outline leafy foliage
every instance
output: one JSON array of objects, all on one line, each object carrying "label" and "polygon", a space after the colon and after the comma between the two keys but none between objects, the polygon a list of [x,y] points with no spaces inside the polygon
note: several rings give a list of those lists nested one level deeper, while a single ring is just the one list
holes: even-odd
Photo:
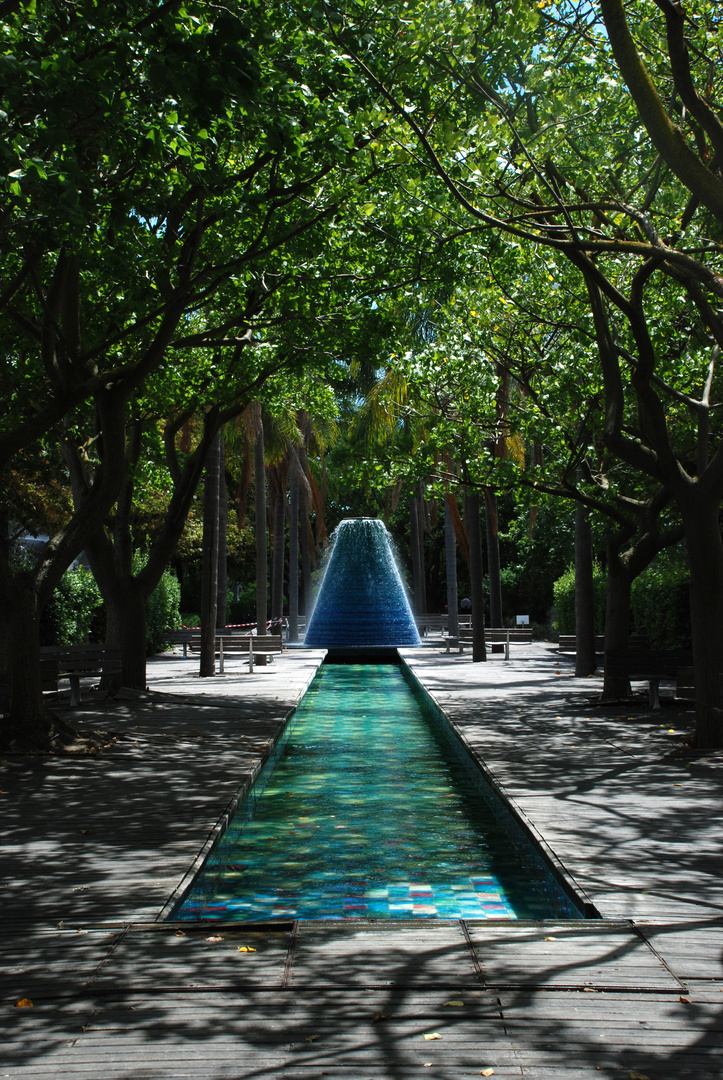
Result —
[{"label": "leafy foliage", "polygon": [[149,655],[163,651],[168,645],[168,632],[180,625],[180,602],[181,592],[179,583],[175,575],[170,571],[166,571],[149,598],[146,610],[146,623],[147,629],[146,648]]},{"label": "leafy foliage", "polygon": [[104,630],[103,603],[100,592],[91,573],[82,566],[67,570],[45,609],[41,623],[41,643],[59,645],[81,644],[88,641],[102,641]]},{"label": "leafy foliage", "polygon": [[[556,612],[556,628],[558,633],[568,635],[576,633],[575,608],[575,572],[574,567],[570,567],[554,584],[553,589]],[[603,634],[605,622],[606,576],[600,565],[595,565],[593,571],[593,580],[595,600],[594,626],[596,634]]]}]

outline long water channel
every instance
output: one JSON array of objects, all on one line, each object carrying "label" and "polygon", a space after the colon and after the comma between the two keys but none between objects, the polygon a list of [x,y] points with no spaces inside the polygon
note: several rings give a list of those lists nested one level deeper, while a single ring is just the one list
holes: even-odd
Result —
[{"label": "long water channel", "polygon": [[213,851],[174,918],[216,920],[454,918],[476,919],[579,918],[582,914],[563,891],[532,844],[449,731],[446,722],[401,667],[391,664],[325,664],[320,668],[286,730],[275,761],[266,765],[252,792]]}]

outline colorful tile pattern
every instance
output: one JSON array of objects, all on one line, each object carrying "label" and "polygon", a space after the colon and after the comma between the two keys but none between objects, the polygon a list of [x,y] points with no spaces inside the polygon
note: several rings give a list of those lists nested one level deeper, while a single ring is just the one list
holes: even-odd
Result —
[{"label": "colorful tile pattern", "polygon": [[282,755],[269,775],[262,776],[248,805],[237,815],[194,884],[176,918],[259,920],[286,918],[312,919],[487,918],[502,919],[560,917],[560,909],[550,897],[550,881],[521,863],[519,844],[516,851],[469,770],[457,761],[396,666],[388,665],[330,665],[322,667],[299,707]]}]

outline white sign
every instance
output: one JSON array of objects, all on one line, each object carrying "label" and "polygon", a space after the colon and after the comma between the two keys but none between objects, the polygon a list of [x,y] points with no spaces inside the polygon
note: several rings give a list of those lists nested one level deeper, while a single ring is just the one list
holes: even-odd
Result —
[{"label": "white sign", "polygon": [[516,626],[524,626],[529,625],[529,615],[516,615]]}]

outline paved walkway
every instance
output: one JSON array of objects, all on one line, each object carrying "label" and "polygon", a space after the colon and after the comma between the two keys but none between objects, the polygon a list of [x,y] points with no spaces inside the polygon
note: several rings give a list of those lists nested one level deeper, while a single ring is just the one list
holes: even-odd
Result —
[{"label": "paved walkway", "polygon": [[241,660],[229,661],[225,677],[199,681],[195,662],[172,656],[150,663],[148,694],[123,693],[111,705],[88,700],[73,715],[83,728],[112,728],[122,736],[99,756],[4,760],[1,769],[0,1078],[231,1078],[458,1078],[485,1075],[572,1080],[591,1077],[712,1078],[723,1074],[723,838],[721,831],[722,753],[693,754],[685,748],[685,717],[665,707],[659,714],[596,708],[591,702],[600,682],[576,679],[551,646],[514,647],[510,663],[495,656],[484,666],[431,648],[404,651],[412,668],[602,918],[567,924],[436,922],[271,925],[258,932],[231,927],[197,929],[161,921],[252,778],[269,744],[312,676],[322,653],[298,651],[249,676]]}]

